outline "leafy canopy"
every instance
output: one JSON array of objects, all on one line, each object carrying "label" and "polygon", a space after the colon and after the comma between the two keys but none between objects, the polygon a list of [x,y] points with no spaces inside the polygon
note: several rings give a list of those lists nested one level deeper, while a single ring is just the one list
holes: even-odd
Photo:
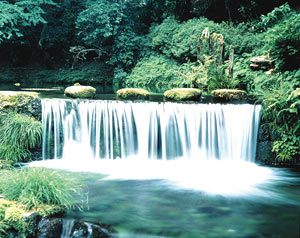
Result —
[{"label": "leafy canopy", "polygon": [[13,39],[11,38],[16,37],[22,37],[23,35],[24,28],[30,27],[32,26],[36,26],[41,23],[46,23],[46,22],[43,16],[46,12],[42,9],[44,5],[57,5],[51,0],[18,0],[13,3],[6,1],[1,1],[0,4],[0,43],[5,40]]}]

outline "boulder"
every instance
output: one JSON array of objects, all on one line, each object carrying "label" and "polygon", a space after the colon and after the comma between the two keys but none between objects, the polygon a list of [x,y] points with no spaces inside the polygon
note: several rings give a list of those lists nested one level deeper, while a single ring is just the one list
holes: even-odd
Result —
[{"label": "boulder", "polygon": [[56,238],[61,237],[63,226],[63,219],[61,218],[48,218],[44,217],[46,218],[42,218],[38,225],[37,238]]},{"label": "boulder", "polygon": [[75,223],[71,231],[71,234],[69,234],[71,238],[111,238],[114,233],[116,233],[116,232],[112,230],[109,226],[101,224],[95,224],[84,222],[82,222],[78,221],[80,222],[75,222]]},{"label": "boulder", "polygon": [[31,92],[27,92],[5,91],[0,91],[0,111],[13,111],[27,115],[27,116],[31,116],[39,120],[41,119],[42,108],[41,105],[41,101],[39,97],[39,93]]},{"label": "boulder", "polygon": [[261,68],[267,69],[271,68],[272,64],[271,60],[269,56],[257,56],[250,59],[251,64],[250,65],[250,66],[252,70],[258,70],[263,69]]},{"label": "boulder", "polygon": [[76,85],[68,87],[67,87],[64,92],[67,97],[76,98],[94,98],[96,94],[96,89],[90,86],[87,86]]},{"label": "boulder", "polygon": [[218,90],[213,90],[211,93],[214,97],[219,99],[223,99],[227,101],[239,100],[243,99],[246,95],[246,92],[244,90],[232,89],[216,89]]},{"label": "boulder", "polygon": [[190,88],[173,88],[175,89],[168,90],[164,92],[164,96],[166,100],[175,101],[199,101],[202,93],[200,89]]},{"label": "boulder", "polygon": [[149,98],[150,93],[146,90],[138,88],[124,88],[117,91],[117,98],[122,99],[134,99],[145,100]]}]

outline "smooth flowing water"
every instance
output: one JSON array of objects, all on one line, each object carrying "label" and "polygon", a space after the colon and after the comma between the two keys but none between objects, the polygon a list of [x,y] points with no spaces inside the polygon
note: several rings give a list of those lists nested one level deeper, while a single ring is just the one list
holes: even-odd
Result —
[{"label": "smooth flowing water", "polygon": [[119,237],[143,237],[147,238],[168,237],[180,238],[223,237],[233,238],[252,237],[299,237],[299,203],[300,191],[299,172],[259,166],[255,164],[256,143],[260,114],[260,106],[247,104],[213,104],[102,101],[52,99],[44,99],[42,103],[43,109],[43,160],[30,165],[65,169],[77,172],[83,176],[87,183],[90,210],[70,212],[69,218],[78,218],[94,222],[100,221],[112,225],[118,232]]},{"label": "smooth flowing water", "polygon": [[195,158],[202,160],[222,160],[249,161],[253,162],[255,158],[257,132],[259,121],[260,106],[247,104],[191,104],[144,102],[96,101],[54,100],[42,100],[44,136],[43,134],[43,159],[54,158],[74,159],[83,153],[80,161],[93,158],[108,159],[137,157],[141,159],[158,159],[165,160],[182,158],[186,159]]}]

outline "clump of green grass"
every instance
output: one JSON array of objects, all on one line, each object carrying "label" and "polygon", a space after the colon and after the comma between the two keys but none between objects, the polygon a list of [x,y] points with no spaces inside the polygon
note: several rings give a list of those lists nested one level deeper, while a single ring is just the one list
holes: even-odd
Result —
[{"label": "clump of green grass", "polygon": [[31,117],[20,114],[14,113],[10,113],[4,118],[2,127],[0,131],[1,135],[2,135],[1,142],[5,144],[10,144],[8,145],[22,147],[28,149],[33,149],[40,146],[42,137],[42,126],[40,122]]},{"label": "clump of green grass", "polygon": [[29,209],[41,207],[44,205],[55,205],[60,206],[65,209],[69,209],[76,205],[76,195],[81,195],[81,187],[78,179],[73,176],[72,175],[62,171],[43,168],[24,168],[20,169],[14,169],[1,171],[0,178],[0,192],[7,200],[16,201]]},{"label": "clump of green grass", "polygon": [[28,150],[21,147],[21,148],[17,146],[13,146],[5,144],[0,144],[0,160],[6,165],[13,165],[14,163],[21,162],[26,162],[31,161],[32,153]]},{"label": "clump of green grass", "polygon": [[39,147],[40,147],[42,139],[42,124],[34,118],[20,114],[15,113],[11,112],[1,117],[0,138],[0,159],[9,163],[22,162],[26,162],[30,161],[31,157],[31,151]]}]

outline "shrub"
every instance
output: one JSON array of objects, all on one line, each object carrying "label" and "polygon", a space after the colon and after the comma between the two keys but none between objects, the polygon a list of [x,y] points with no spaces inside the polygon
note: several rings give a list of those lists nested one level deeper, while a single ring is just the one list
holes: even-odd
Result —
[{"label": "shrub", "polygon": [[[149,36],[152,40],[152,48],[168,57],[172,57],[182,63],[186,62],[189,60],[193,62],[197,60],[197,42],[204,29],[208,27],[210,32],[212,33],[216,32],[224,36],[225,43],[227,46],[231,45],[235,53],[239,55],[246,53],[250,53],[264,45],[263,43],[264,35],[262,34],[255,34],[253,31],[249,30],[249,25],[242,23],[237,25],[232,23],[223,23],[219,24],[202,17],[203,18],[196,18],[180,23],[173,18],[166,18],[161,24],[151,28]],[[227,57],[229,52],[225,52]]]},{"label": "shrub", "polygon": [[295,161],[300,154],[300,125],[298,120],[298,116],[300,112],[300,89],[295,87],[299,82],[293,80],[294,76],[287,74],[276,74],[272,76],[258,78],[255,83],[254,95],[258,98],[258,102],[262,104],[263,107],[262,116],[264,124],[268,126],[271,138],[274,142],[272,151],[274,152],[278,161],[284,161],[291,160]]},{"label": "shrub", "polygon": [[60,206],[66,209],[70,209],[75,203],[75,195],[80,193],[81,187],[78,180],[69,174],[62,171],[53,170],[44,168],[24,168],[22,169],[15,169],[2,171],[0,177],[0,193],[2,193],[6,199],[16,201],[24,205],[27,209],[36,208],[45,205],[51,204]]},{"label": "shrub", "polygon": [[278,159],[280,161],[288,161],[292,160],[299,154],[300,138],[293,134],[288,134],[290,135],[283,134],[281,138],[278,140],[274,141],[272,151],[273,152],[276,154],[276,159]]},{"label": "shrub", "polygon": [[270,12],[266,15],[261,15],[260,17],[260,21],[255,23],[253,26],[257,31],[261,32],[265,31],[269,28],[272,27],[281,20],[292,11],[288,3],[286,3],[280,7],[274,8],[274,10]]},{"label": "shrub", "polygon": [[276,67],[281,70],[294,70],[300,68],[300,37],[299,33],[300,29],[300,14],[295,12],[291,12],[281,21],[272,28],[267,31],[267,40],[265,48],[269,50],[272,58],[275,59]]},{"label": "shrub", "polygon": [[219,66],[214,63],[212,63],[208,70],[208,90],[211,91],[217,89],[234,89],[239,83],[239,81],[233,78],[228,74],[227,70],[227,66],[226,64],[222,65]]},{"label": "shrub", "polygon": [[151,30],[150,35],[152,39],[152,45],[153,49],[157,49],[166,56],[175,58],[182,63],[188,61],[186,60],[196,61],[197,55],[197,43],[198,39],[201,35],[203,30],[207,27],[212,31],[216,31],[219,25],[206,19],[207,18],[192,19],[188,21],[181,23],[172,18],[167,18],[164,22]]},{"label": "shrub", "polygon": [[152,57],[142,59],[135,67],[127,78],[126,83],[128,86],[139,87],[145,87],[149,86],[161,88],[161,89],[170,87],[180,85],[182,81],[181,77],[175,72],[179,69],[179,64],[174,60],[168,58],[161,55],[156,56],[150,56]]},{"label": "shrub", "polygon": [[174,34],[178,31],[180,24],[178,21],[173,18],[170,17],[166,19],[159,25],[153,26],[150,30],[149,38],[150,38],[152,42],[151,44],[153,49],[156,50],[161,53],[168,57],[172,57],[173,55],[172,51],[173,43],[172,39]]}]

